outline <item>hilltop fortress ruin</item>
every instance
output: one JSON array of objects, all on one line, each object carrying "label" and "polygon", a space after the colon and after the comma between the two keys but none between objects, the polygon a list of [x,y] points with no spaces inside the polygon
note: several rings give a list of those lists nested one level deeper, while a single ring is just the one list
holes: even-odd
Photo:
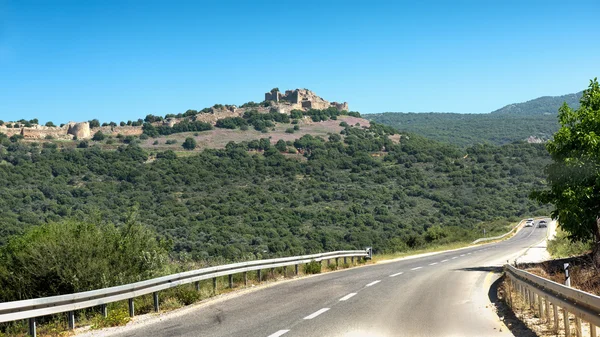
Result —
[{"label": "hilltop fortress ruin", "polygon": [[[255,110],[261,113],[267,113],[274,110],[279,112],[288,114],[293,110],[325,109],[334,108],[340,111],[349,111],[348,103],[330,102],[320,97],[310,90],[304,89],[287,90],[283,94],[276,88],[265,94],[265,100],[262,105],[254,104],[252,106],[218,105],[205,109],[193,116],[183,116],[171,117],[151,123],[156,126],[165,125],[170,127],[184,120],[188,119],[210,123],[214,125],[218,119],[229,117],[242,117],[247,110]],[[92,138],[96,132],[101,131],[107,136],[128,135],[138,136],[143,133],[142,126],[104,126],[91,128],[89,122],[70,122],[60,126],[44,126],[36,124],[29,126],[9,127],[5,124],[0,126],[0,132],[8,136],[22,135],[24,139],[34,140],[47,139],[60,139],[64,140],[75,139],[83,140]],[[19,124],[14,122],[6,124]]]},{"label": "hilltop fortress ruin", "polygon": [[349,111],[347,102],[340,103],[336,102],[330,102],[320,97],[310,90],[304,89],[286,90],[284,95],[281,93],[278,88],[274,88],[269,92],[265,93],[265,101],[272,101],[277,104],[282,103],[288,103],[291,107],[291,109],[317,109],[321,110],[333,107],[341,111]]}]

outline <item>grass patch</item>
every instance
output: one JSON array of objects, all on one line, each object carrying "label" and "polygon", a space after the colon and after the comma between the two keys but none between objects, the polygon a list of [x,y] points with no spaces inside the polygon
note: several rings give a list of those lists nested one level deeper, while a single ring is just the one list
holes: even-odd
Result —
[{"label": "grass patch", "polygon": [[548,241],[547,249],[553,258],[562,258],[580,255],[584,254],[591,251],[593,247],[593,242],[591,241],[583,242],[579,241],[573,242],[568,238],[568,234],[559,227],[557,230],[555,238]]}]

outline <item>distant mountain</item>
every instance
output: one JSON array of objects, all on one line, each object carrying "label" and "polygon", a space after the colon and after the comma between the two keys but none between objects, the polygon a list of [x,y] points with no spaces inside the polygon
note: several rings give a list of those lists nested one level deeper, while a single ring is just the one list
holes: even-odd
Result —
[{"label": "distant mountain", "polygon": [[497,110],[491,112],[491,114],[502,114],[525,115],[556,114],[560,106],[565,102],[572,108],[574,109],[578,108],[580,104],[579,102],[582,96],[583,90],[581,92],[559,96],[545,96],[541,97],[521,103],[515,103],[507,105]]},{"label": "distant mountain", "polygon": [[511,104],[490,113],[480,114],[441,113],[411,113],[391,112],[363,115],[367,119],[394,127],[402,131],[413,132],[438,141],[451,143],[459,146],[466,147],[476,144],[487,143],[500,145],[510,143],[523,141],[530,142],[539,142],[549,140],[559,128],[557,116],[558,109],[565,102],[572,108],[578,108],[582,92],[578,93],[552,97],[548,96],[537,98],[526,102]]}]

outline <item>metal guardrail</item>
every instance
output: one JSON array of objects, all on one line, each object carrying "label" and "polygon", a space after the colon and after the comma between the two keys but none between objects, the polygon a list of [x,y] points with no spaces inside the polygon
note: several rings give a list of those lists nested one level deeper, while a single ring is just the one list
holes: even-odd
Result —
[{"label": "metal guardrail", "polygon": [[[545,319],[547,324],[553,321],[555,333],[559,332],[559,310],[563,312],[563,327],[565,330],[565,336],[571,336],[569,318],[569,314],[575,316],[576,336],[582,336],[581,329],[582,320],[589,323],[590,327],[590,337],[597,337],[596,327],[600,327],[600,297],[589,293],[560,284],[516,268],[510,265],[504,265],[505,274],[510,278],[512,288],[522,295],[525,301],[534,311],[537,310],[539,317]],[[552,319],[550,314],[551,306],[553,312]]]},{"label": "metal guardrail", "polygon": [[518,229],[525,220],[521,220],[517,225],[508,232],[502,235],[493,237],[484,238],[480,238],[472,242],[471,244],[476,244],[482,242],[501,239]]},{"label": "metal guardrail", "polygon": [[340,251],[300,256],[243,262],[206,268],[174,274],[129,284],[107,288],[64,295],[0,303],[0,323],[26,319],[29,319],[29,335],[36,336],[36,317],[44,316],[68,312],[69,329],[75,328],[74,311],[92,307],[101,306],[103,314],[107,316],[106,305],[110,303],[129,299],[129,315],[134,316],[134,309],[133,298],[152,293],[154,298],[154,309],[158,312],[158,292],[166,289],[185,284],[196,283],[196,289],[199,289],[199,281],[213,278],[213,286],[216,290],[216,278],[222,276],[229,276],[229,288],[233,287],[233,274],[244,273],[244,280],[247,281],[247,271],[257,271],[260,282],[260,270],[265,269],[270,269],[295,265],[295,273],[298,274],[298,265],[315,261],[320,262],[324,260],[344,258],[344,264],[347,258],[371,258],[372,252],[371,247],[364,250]]}]

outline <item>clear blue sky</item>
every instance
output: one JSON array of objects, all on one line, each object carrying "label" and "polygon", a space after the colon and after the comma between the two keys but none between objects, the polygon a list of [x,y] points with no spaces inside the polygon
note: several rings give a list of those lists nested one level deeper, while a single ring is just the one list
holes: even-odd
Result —
[{"label": "clear blue sky", "polygon": [[431,1],[416,5],[414,1],[162,1],[56,1],[0,0],[0,120],[37,119],[58,123],[98,118],[103,122],[142,118],[149,113],[161,115],[206,107],[217,103],[238,105],[248,101],[261,101],[265,92],[274,87],[284,89],[309,88],[328,100],[348,101],[351,109],[365,113],[390,111],[419,112],[440,111],[473,113],[488,112],[510,103],[523,101],[545,95],[559,95],[583,90],[591,78],[600,76],[600,1]]}]

